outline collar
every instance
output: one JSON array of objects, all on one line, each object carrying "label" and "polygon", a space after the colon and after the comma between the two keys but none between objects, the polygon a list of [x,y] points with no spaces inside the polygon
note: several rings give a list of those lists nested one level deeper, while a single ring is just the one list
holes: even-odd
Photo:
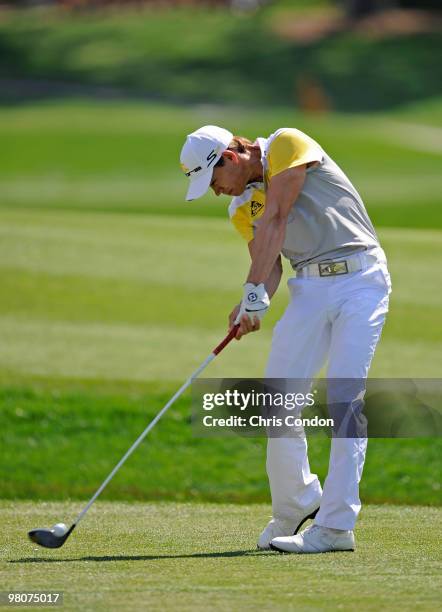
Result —
[{"label": "collar", "polygon": [[266,161],[268,139],[260,137],[258,137],[255,142],[259,145],[261,153],[261,162],[263,166],[264,171],[266,170],[267,160]]},{"label": "collar", "polygon": [[267,183],[266,174],[268,169],[267,156],[267,148],[269,139],[258,137],[255,142],[259,145],[261,153],[261,162],[263,169],[263,180],[264,188],[267,189]]}]

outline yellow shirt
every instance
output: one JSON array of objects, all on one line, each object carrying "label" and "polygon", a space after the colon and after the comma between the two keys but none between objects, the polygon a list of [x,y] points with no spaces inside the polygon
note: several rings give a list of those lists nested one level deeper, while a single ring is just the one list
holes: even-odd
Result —
[{"label": "yellow shirt", "polygon": [[322,156],[320,147],[315,141],[299,130],[291,128],[283,128],[274,133],[268,140],[258,139],[262,152],[262,160],[264,171],[264,183],[251,183],[242,194],[232,199],[229,209],[230,218],[237,231],[249,242],[253,240],[256,223],[265,210],[265,185],[275,176],[284,170],[308,163],[321,160]]}]

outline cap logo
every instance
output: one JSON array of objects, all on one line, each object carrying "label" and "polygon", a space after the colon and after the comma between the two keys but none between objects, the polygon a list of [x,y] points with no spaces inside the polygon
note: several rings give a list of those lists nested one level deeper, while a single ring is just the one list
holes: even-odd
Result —
[{"label": "cap logo", "polygon": [[206,158],[208,163],[207,166],[208,167],[213,163],[217,156],[215,150],[212,150]]},{"label": "cap logo", "polygon": [[185,172],[185,175],[188,177],[190,177],[192,173],[196,173],[203,169],[201,168],[203,167],[199,166],[187,172]]}]

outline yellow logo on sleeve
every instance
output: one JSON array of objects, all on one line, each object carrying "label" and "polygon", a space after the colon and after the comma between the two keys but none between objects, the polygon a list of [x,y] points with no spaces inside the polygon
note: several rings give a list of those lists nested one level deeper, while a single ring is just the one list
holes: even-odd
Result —
[{"label": "yellow logo on sleeve", "polygon": [[258,201],[254,200],[252,200],[250,204],[250,207],[251,217],[255,217],[263,207],[265,205],[264,204]]}]

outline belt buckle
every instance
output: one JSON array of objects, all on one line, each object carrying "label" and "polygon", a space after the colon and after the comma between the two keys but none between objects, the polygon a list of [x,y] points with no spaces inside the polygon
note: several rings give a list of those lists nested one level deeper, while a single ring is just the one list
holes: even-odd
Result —
[{"label": "belt buckle", "polygon": [[347,274],[348,270],[347,261],[343,260],[345,261],[329,262],[318,263],[319,270],[319,274],[321,277],[325,277],[337,275]]}]

